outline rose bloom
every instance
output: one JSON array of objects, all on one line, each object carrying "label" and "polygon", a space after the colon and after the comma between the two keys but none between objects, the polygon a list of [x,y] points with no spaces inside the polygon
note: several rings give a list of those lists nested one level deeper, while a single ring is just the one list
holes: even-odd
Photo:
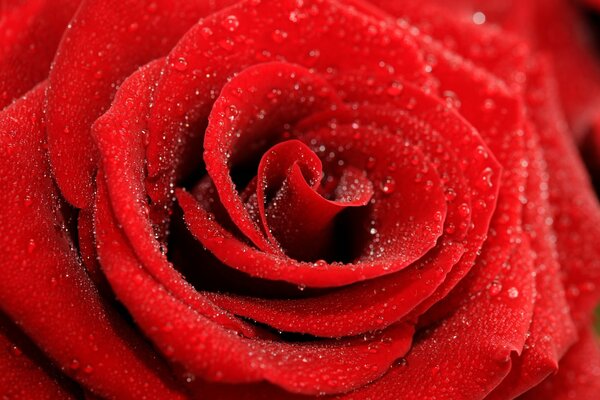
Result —
[{"label": "rose bloom", "polygon": [[7,0],[0,2],[0,393],[3,399],[264,399],[600,399],[600,352],[592,318],[600,293],[600,207],[578,149],[582,148],[593,171],[600,157],[600,62],[594,42],[600,2],[559,0],[151,0]]}]

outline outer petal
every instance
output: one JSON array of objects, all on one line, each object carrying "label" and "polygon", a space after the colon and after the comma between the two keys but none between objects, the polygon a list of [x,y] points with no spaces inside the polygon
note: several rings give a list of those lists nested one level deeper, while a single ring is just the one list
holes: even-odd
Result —
[{"label": "outer petal", "polygon": [[558,254],[558,260],[562,268],[564,285],[573,318],[579,325],[588,323],[590,315],[600,299],[600,206],[591,186],[589,178],[576,149],[569,140],[569,134],[557,103],[556,91],[549,78],[548,65],[542,61],[532,67],[528,75],[527,102],[532,120],[536,125],[548,170],[554,172],[549,174],[549,196],[553,225],[556,235],[556,247]]},{"label": "outer petal", "polygon": [[75,399],[74,395],[58,381],[56,376],[52,376],[49,371],[41,366],[43,362],[37,354],[30,352],[32,345],[25,340],[22,332],[18,331],[4,316],[0,316],[0,392],[4,398],[9,399],[38,400]]},{"label": "outer petal", "polygon": [[157,57],[164,55],[184,32],[201,17],[232,2],[225,0],[215,1],[203,0],[181,1],[159,0],[86,0],[78,11],[60,44],[49,79],[46,114],[48,121],[48,135],[51,163],[59,186],[66,199],[80,209],[92,204],[94,188],[93,179],[96,167],[97,157],[89,129],[95,119],[107,109],[118,84],[138,67]]},{"label": "outer petal", "polygon": [[[526,131],[529,165],[527,189],[525,193],[527,202],[524,211],[524,229],[532,244],[532,249],[535,253],[536,295],[532,325],[521,357],[513,359],[513,367],[510,373],[502,383],[489,397],[493,399],[513,398],[539,383],[550,374],[558,371],[558,362],[577,339],[576,332],[560,277],[560,266],[556,258],[556,249],[553,237],[554,233],[547,221],[551,218],[548,198],[548,174],[534,129],[530,127]],[[498,290],[499,282],[493,282],[489,290]]]},{"label": "outer petal", "polygon": [[586,400],[594,400],[600,397],[600,349],[597,335],[593,332],[591,328],[585,328],[579,335],[579,340],[569,351],[559,364],[559,372],[555,375],[550,377],[540,385],[523,395],[520,399],[529,399],[534,400],[539,399],[550,398],[554,400],[565,400],[569,399]]},{"label": "outer petal", "polygon": [[78,261],[60,215],[60,199],[51,180],[44,145],[44,127],[42,123],[42,108],[45,85],[40,85],[0,114],[0,143],[4,157],[0,163],[0,211],[0,247],[5,250],[1,261],[0,306],[12,320],[17,321],[26,333],[69,375],[103,396],[127,399],[145,396],[169,399],[180,397],[169,385],[169,378],[146,346],[111,313],[106,308],[93,285]]},{"label": "outer petal", "polygon": [[340,398],[351,400],[366,399],[390,400],[411,399],[483,399],[511,370],[511,355],[522,352],[533,309],[533,299],[535,288],[534,276],[531,272],[532,255],[526,239],[511,257],[508,268],[503,271],[502,284],[505,289],[498,293],[483,292],[456,311],[451,317],[427,331],[418,339],[404,362],[398,363],[381,380]]},{"label": "outer petal", "polygon": [[0,110],[22,95],[47,77],[53,59],[64,30],[79,4],[79,0],[34,0],[30,1],[4,1],[0,7]]}]

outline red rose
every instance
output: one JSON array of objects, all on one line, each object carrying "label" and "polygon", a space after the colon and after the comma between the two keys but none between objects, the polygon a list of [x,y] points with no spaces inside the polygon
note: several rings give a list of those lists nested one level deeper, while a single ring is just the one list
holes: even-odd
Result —
[{"label": "red rose", "polygon": [[[488,10],[464,1],[450,9],[420,1],[307,0],[183,1],[36,1],[13,3],[1,10],[0,91],[2,136],[0,238],[3,250],[0,281],[0,392],[7,398],[222,399],[398,399],[563,398],[594,399],[600,392],[600,351],[590,323],[600,292],[600,209],[570,133],[588,129],[599,92],[582,93],[565,85],[569,62],[556,59],[569,53],[591,60],[580,76],[570,76],[577,85],[600,86],[588,48],[556,47],[536,39],[544,31],[535,24],[527,35],[516,22],[547,9],[535,2]],[[548,17],[569,40],[576,19],[561,20],[556,12]],[[557,0],[549,10],[572,10]]]}]

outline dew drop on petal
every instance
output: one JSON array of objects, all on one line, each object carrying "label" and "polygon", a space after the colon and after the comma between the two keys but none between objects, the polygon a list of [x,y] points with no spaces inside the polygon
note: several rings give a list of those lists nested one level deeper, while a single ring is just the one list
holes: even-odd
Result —
[{"label": "dew drop on petal", "polygon": [[387,88],[386,92],[391,96],[397,96],[401,94],[403,90],[403,87],[401,83],[397,82],[393,82],[392,85]]},{"label": "dew drop on petal", "polygon": [[150,13],[154,13],[156,12],[158,8],[158,4],[155,2],[151,2],[147,7],[147,11]]},{"label": "dew drop on petal", "polygon": [[490,168],[488,167],[484,169],[482,175],[482,182],[484,186],[491,187],[493,186],[492,178],[493,174],[493,170]]},{"label": "dew drop on petal", "polygon": [[474,13],[473,12],[472,19],[473,23],[477,25],[481,25],[485,23],[486,21],[486,16],[483,12],[479,11],[478,11]]},{"label": "dew drop on petal", "polygon": [[207,39],[211,36],[213,35],[213,31],[208,27],[203,27],[201,30],[201,34],[203,37],[203,38]]},{"label": "dew drop on petal", "polygon": [[80,365],[79,361],[75,359],[73,359],[69,365],[69,368],[73,370],[75,370],[79,369]]},{"label": "dew drop on petal", "polygon": [[381,183],[381,189],[384,194],[390,194],[394,193],[396,188],[396,184],[393,178],[390,177],[386,177]]},{"label": "dew drop on petal", "polygon": [[279,44],[284,42],[288,35],[287,32],[277,29],[272,33],[272,38],[274,42]]},{"label": "dew drop on petal", "polygon": [[218,42],[219,46],[225,50],[229,50],[233,49],[234,45],[234,44],[233,40],[232,40],[228,38],[228,39],[221,40]]},{"label": "dew drop on petal", "polygon": [[10,350],[13,356],[18,356],[22,355],[22,351],[16,346],[12,346]]},{"label": "dew drop on petal", "polygon": [[30,239],[27,246],[27,253],[31,254],[35,251],[36,245],[36,244],[34,239]]},{"label": "dew drop on petal", "polygon": [[235,15],[230,15],[223,19],[221,23],[224,28],[231,32],[234,32],[239,26],[239,21]]},{"label": "dew drop on petal", "polygon": [[470,208],[468,204],[464,203],[463,203],[459,206],[458,210],[459,214],[463,217],[466,217],[470,215]]},{"label": "dew drop on petal", "polygon": [[174,68],[178,71],[182,72],[186,70],[188,66],[188,64],[185,58],[180,56],[174,64]]},{"label": "dew drop on petal", "polygon": [[502,290],[502,284],[499,282],[495,280],[490,284],[489,288],[489,292],[490,296],[494,297],[498,295]]}]

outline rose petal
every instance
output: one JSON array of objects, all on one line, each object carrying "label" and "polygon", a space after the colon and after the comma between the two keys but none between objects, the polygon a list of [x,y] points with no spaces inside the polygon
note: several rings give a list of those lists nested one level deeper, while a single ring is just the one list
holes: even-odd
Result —
[{"label": "rose petal", "polygon": [[[552,237],[554,233],[547,222],[550,217],[550,209],[548,199],[548,175],[534,128],[530,128],[525,130],[529,164],[529,170],[526,194],[527,200],[523,218],[525,232],[529,237],[532,248],[536,255],[535,262],[536,292],[533,319],[523,352],[520,358],[513,358],[513,367],[509,375],[488,397],[492,399],[514,398],[538,384],[549,375],[558,371],[558,363],[571,345],[577,341],[576,332],[560,277],[560,267],[556,258],[556,249]],[[489,290],[498,290],[499,283],[494,281]]]},{"label": "rose petal", "polygon": [[589,326],[579,333],[579,340],[568,352],[559,365],[559,372],[555,375],[548,378],[540,385],[523,395],[520,399],[532,399],[550,398],[558,400],[577,399],[596,399],[600,394],[600,351],[598,343],[598,338],[591,328]]},{"label": "rose petal", "polygon": [[48,365],[44,363],[39,354],[31,351],[33,346],[24,339],[23,333],[17,330],[8,319],[0,314],[0,392],[6,398],[51,400],[56,399],[76,399],[75,395],[55,376],[56,372],[47,370]]},{"label": "rose petal", "polygon": [[51,164],[60,189],[68,201],[80,208],[90,205],[93,199],[93,179],[97,164],[97,155],[89,130],[94,120],[106,110],[118,84],[138,67],[166,53],[183,33],[201,17],[229,4],[228,0],[211,1],[201,0],[174,2],[167,0],[83,1],[61,42],[50,73],[46,112]]},{"label": "rose petal", "polygon": [[569,133],[566,129],[566,123],[562,120],[556,92],[549,78],[547,64],[542,61],[534,64],[528,74],[527,103],[531,118],[536,126],[540,142],[549,171],[555,171],[549,175],[549,198],[552,217],[551,222],[556,235],[556,247],[563,276],[563,280],[573,319],[580,326],[588,321],[588,317],[596,306],[600,298],[600,208],[587,174],[576,149],[569,140]]},{"label": "rose petal", "polygon": [[158,397],[167,399],[180,398],[167,373],[150,350],[112,311],[108,310],[80,264],[60,215],[59,196],[50,177],[44,144],[44,126],[42,122],[43,97],[46,86],[42,84],[2,112],[0,116],[1,142],[3,158],[0,167],[3,189],[0,193],[0,244],[4,251],[2,261],[0,285],[0,304],[8,316],[19,324],[27,335],[69,375],[85,386],[104,396],[121,398]]},{"label": "rose petal", "polygon": [[[252,219],[235,189],[229,170],[240,156],[247,157],[252,153],[251,145],[257,149],[273,140],[286,123],[293,123],[306,116],[318,111],[342,105],[333,90],[325,81],[301,67],[280,63],[268,63],[246,69],[225,85],[211,111],[204,141],[204,158],[207,170],[219,194],[219,198],[235,224],[259,249],[281,254],[281,250],[269,243]],[[268,95],[276,92],[282,101]],[[240,93],[253,93],[252,96],[239,96]],[[242,154],[239,149],[246,150]]]},{"label": "rose petal", "polygon": [[239,336],[236,332],[218,325],[171,295],[149,275],[141,273],[142,268],[116,226],[110,211],[105,186],[99,185],[96,207],[96,222],[100,256],[103,268],[117,295],[125,304],[143,330],[172,361],[182,364],[191,374],[213,380],[233,383],[254,382],[264,379],[293,392],[312,394],[344,392],[363,385],[377,378],[389,368],[390,364],[409,349],[413,331],[411,325],[397,325],[371,338],[357,338],[310,343],[288,343],[267,339],[250,339]]},{"label": "rose petal", "polygon": [[68,23],[79,4],[79,0],[37,0],[29,1],[4,3],[0,12],[0,110],[22,95],[47,77],[51,62],[54,57],[60,39]]},{"label": "rose petal", "polygon": [[343,211],[351,207],[365,206],[373,195],[373,184],[357,169],[345,169],[338,186],[345,185],[344,193],[337,193],[347,198],[328,200],[318,191],[323,173],[321,162],[317,155],[306,145],[298,140],[290,140],[276,144],[262,156],[258,169],[256,195],[259,212],[264,231],[270,242],[282,245],[287,255],[293,258],[307,260],[324,259],[326,254],[335,247],[335,218]]},{"label": "rose petal", "polygon": [[527,241],[525,239],[510,259],[509,267],[504,270],[502,280],[505,290],[495,295],[484,292],[461,307],[450,317],[431,330],[427,330],[416,342],[404,362],[397,364],[379,380],[341,398],[346,399],[371,399],[392,400],[426,398],[449,398],[483,399],[511,370],[511,355],[522,352],[533,309],[535,284],[532,272],[532,258]]},{"label": "rose petal", "polygon": [[253,328],[223,313],[201,295],[176,271],[172,267],[161,248],[161,244],[155,239],[153,227],[149,219],[147,199],[143,182],[144,176],[144,141],[146,133],[146,117],[148,110],[152,84],[159,75],[164,60],[159,59],[143,67],[127,79],[121,86],[109,111],[96,121],[93,130],[102,159],[102,165],[106,173],[101,177],[97,177],[97,181],[105,179],[110,195],[110,200],[116,216],[121,224],[136,254],[144,264],[144,273],[149,274],[173,294],[203,314],[211,317],[230,327],[250,336],[255,335]]},{"label": "rose petal", "polygon": [[[169,65],[159,83],[154,98],[154,105],[150,119],[150,140],[147,152],[149,178],[161,188],[153,195],[154,201],[165,200],[169,182],[174,180],[174,170],[182,160],[180,154],[185,143],[201,133],[214,99],[229,77],[253,64],[268,61],[283,60],[323,72],[330,71],[326,77],[334,84],[339,77],[350,71],[369,71],[383,80],[390,80],[399,75],[418,83],[427,81],[417,49],[411,39],[389,27],[380,27],[377,21],[333,2],[302,1],[246,0],[223,12],[206,19],[190,30],[169,55]],[[185,62],[185,70],[176,66],[181,59]],[[352,26],[352,35],[347,31]]]},{"label": "rose petal", "polygon": [[[415,269],[383,278],[376,279],[357,286],[318,296],[313,299],[291,300],[266,300],[217,294],[211,295],[215,302],[233,312],[268,324],[282,330],[308,332],[319,335],[335,336],[367,329],[377,329],[398,319],[410,311],[439,285],[445,275],[455,263],[463,251],[439,244],[443,252],[436,251],[428,255],[427,259]],[[441,109],[438,102],[406,86],[403,95],[389,97],[396,102],[395,109],[405,108],[407,103],[411,104],[411,113],[428,119],[435,126],[443,127],[442,133],[447,136],[449,143],[461,143],[461,154],[474,154],[464,159],[469,165],[464,169],[471,184],[470,189],[480,202],[491,199],[487,207],[475,207],[472,212],[473,222],[476,227],[467,241],[473,250],[472,257],[461,262],[471,263],[482,240],[476,236],[485,231],[494,208],[493,198],[498,185],[489,186],[479,184],[483,171],[487,168],[494,170],[498,168],[492,156],[487,155],[487,151],[475,132],[451,110]],[[364,126],[372,119],[378,122],[379,126],[397,129],[397,134],[405,140],[413,140],[420,143],[428,153],[438,154],[437,147],[442,143],[435,133],[427,129],[421,124],[416,126],[406,122],[405,115],[396,116],[396,112],[365,108],[364,112],[316,116],[302,125],[307,128],[313,124],[318,125],[332,118],[340,125],[351,122]],[[458,222],[464,218],[459,211],[463,202],[470,203],[468,195],[455,172],[450,175],[449,182],[456,191],[450,198],[449,219],[457,224],[457,229],[446,236],[458,239],[465,235]],[[449,148],[449,161],[439,160],[442,171],[451,170],[453,159]],[[358,311],[347,303],[354,298],[363,298]],[[456,217],[451,217],[451,210],[455,210]],[[382,288],[394,288],[394,290],[379,290]],[[466,141],[465,137],[472,137],[472,141]],[[378,95],[372,99],[385,98]]]}]

